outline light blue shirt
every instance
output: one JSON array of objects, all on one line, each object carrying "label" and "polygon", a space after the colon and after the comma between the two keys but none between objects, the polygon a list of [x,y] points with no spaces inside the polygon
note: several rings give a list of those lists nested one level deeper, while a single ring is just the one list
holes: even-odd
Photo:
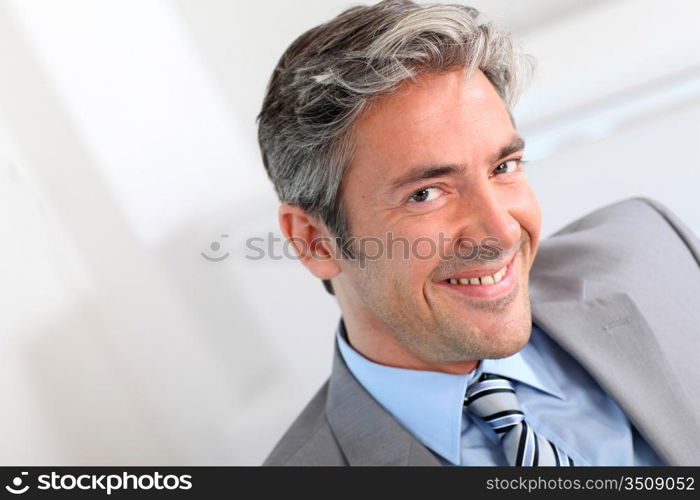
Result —
[{"label": "light blue shirt", "polygon": [[506,358],[481,360],[475,370],[468,374],[457,375],[440,372],[395,368],[375,363],[362,356],[349,345],[341,318],[336,334],[340,352],[350,371],[370,394],[415,437],[438,456],[445,465],[508,465],[498,437],[489,424],[465,410],[463,404],[467,386],[484,371],[513,378],[516,394],[527,422],[538,433],[550,440],[571,457],[577,465],[667,465],[650,447],[614,401],[607,395],[578,362],[562,349],[533,323],[530,340],[520,352]]}]

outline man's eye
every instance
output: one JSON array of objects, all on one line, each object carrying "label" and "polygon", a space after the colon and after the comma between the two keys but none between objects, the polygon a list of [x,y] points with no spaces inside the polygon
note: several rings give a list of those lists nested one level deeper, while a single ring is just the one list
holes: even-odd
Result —
[{"label": "man's eye", "polygon": [[510,160],[503,163],[498,166],[494,171],[495,175],[511,172],[518,167],[521,160],[515,159],[514,160]]},{"label": "man's eye", "polygon": [[435,199],[439,196],[441,190],[436,187],[430,187],[421,189],[413,194],[409,199],[410,202],[424,202],[431,201]]}]

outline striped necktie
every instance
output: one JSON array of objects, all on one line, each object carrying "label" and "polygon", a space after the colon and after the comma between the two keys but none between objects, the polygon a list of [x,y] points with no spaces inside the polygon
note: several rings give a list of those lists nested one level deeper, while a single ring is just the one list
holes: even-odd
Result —
[{"label": "striped necktie", "polygon": [[516,397],[512,381],[507,378],[487,373],[483,373],[476,383],[471,384],[467,390],[465,401],[466,408],[473,414],[484,419],[499,436],[508,462],[512,466],[573,466],[575,462],[553,443],[537,433],[525,422],[523,413]]}]

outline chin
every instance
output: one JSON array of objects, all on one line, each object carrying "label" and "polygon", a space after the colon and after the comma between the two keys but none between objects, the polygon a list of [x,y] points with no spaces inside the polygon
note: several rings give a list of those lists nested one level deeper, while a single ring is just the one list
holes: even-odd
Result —
[{"label": "chin", "polygon": [[496,359],[508,357],[520,351],[526,345],[530,338],[531,332],[531,325],[528,323],[509,332],[507,336],[498,339],[498,341],[491,346],[492,355],[486,356],[487,358]]}]

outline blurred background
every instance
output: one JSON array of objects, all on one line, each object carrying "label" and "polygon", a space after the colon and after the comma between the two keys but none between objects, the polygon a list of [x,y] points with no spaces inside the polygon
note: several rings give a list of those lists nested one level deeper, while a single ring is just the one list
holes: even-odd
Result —
[{"label": "blurred background", "polygon": [[[0,464],[5,465],[258,465],[330,372],[333,335],[340,314],[335,301],[296,260],[284,256],[281,241],[274,242],[276,258],[255,259],[248,238],[257,238],[254,248],[265,248],[277,231],[277,199],[265,174],[257,147],[255,120],[269,76],[280,55],[296,36],[356,3],[345,0],[247,1],[229,0],[0,0],[0,399]],[[700,3],[690,0],[482,0],[469,3],[509,30],[539,62],[535,79],[514,114],[528,145],[529,175],[543,209],[543,238],[588,211],[628,196],[645,195],[663,202],[700,235],[700,28]]]}]

